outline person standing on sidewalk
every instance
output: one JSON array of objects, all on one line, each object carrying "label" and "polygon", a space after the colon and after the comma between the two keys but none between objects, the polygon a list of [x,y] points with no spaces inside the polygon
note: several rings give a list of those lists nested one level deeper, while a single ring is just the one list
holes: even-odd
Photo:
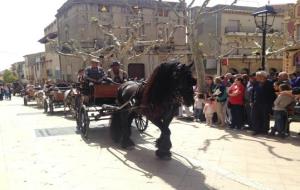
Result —
[{"label": "person standing on sidewalk", "polygon": [[214,99],[211,97],[209,98],[208,98],[203,109],[203,113],[205,114],[206,123],[208,126],[212,126],[213,122],[213,115],[216,111]]},{"label": "person standing on sidewalk", "polygon": [[253,130],[254,129],[253,135],[261,134],[268,134],[268,133],[270,126],[270,114],[272,113],[272,109],[273,103],[276,98],[275,89],[274,91],[273,85],[271,81],[267,80],[268,75],[266,71],[260,71],[256,72],[256,81],[257,81],[253,87],[252,98],[251,96],[250,104],[252,107]]},{"label": "person standing on sidewalk", "polygon": [[226,87],[222,84],[222,80],[220,77],[216,77],[218,78],[215,78],[215,84],[216,86],[214,90],[213,91],[213,95],[216,99],[216,109],[218,120],[218,124],[220,127],[224,127],[225,125],[225,118],[226,110],[225,106],[227,98],[227,94]]},{"label": "person standing on sidewalk", "polygon": [[237,77],[239,78],[236,78],[234,83],[231,86],[228,91],[229,101],[232,118],[230,128],[234,128],[241,129],[243,125],[243,118],[244,100],[245,88],[243,85],[243,80],[241,77]]},{"label": "person standing on sidewalk", "polygon": [[197,93],[194,98],[194,118],[196,122],[204,121],[203,120],[203,107],[205,103],[204,96],[205,95],[201,93]]}]

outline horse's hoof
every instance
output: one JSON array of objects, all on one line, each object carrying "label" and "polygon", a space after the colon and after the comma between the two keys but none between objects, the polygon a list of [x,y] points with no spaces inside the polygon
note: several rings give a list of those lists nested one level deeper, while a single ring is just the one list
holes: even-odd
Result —
[{"label": "horse's hoof", "polygon": [[134,149],[135,145],[133,141],[131,140],[125,140],[127,141],[123,141],[121,144],[122,148],[130,150]]},{"label": "horse's hoof", "polygon": [[135,148],[135,146],[133,145],[131,146],[129,146],[125,149],[130,150],[134,150]]},{"label": "horse's hoof", "polygon": [[121,145],[122,148],[127,150],[131,150],[135,149],[135,145]]},{"label": "horse's hoof", "polygon": [[172,159],[171,154],[170,152],[162,152],[158,150],[155,152],[155,153],[157,157],[161,160],[167,160],[167,161]]}]

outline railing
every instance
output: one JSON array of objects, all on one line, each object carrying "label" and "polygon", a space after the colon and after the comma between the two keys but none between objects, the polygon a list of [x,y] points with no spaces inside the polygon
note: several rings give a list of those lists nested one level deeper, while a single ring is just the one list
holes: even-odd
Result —
[{"label": "railing", "polygon": [[234,32],[238,32],[251,33],[255,33],[256,29],[255,27],[247,26],[242,27],[226,26],[225,29],[225,33]]}]

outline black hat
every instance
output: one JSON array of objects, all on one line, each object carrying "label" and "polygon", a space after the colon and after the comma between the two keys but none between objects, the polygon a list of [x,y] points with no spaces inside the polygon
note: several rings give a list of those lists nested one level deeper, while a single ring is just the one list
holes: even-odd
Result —
[{"label": "black hat", "polygon": [[112,66],[120,66],[120,62],[118,61],[113,61],[111,65]]}]

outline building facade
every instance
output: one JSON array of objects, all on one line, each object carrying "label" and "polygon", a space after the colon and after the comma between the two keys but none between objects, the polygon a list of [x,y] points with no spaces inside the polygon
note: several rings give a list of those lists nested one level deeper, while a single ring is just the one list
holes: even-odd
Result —
[{"label": "building facade", "polygon": [[31,83],[40,83],[40,84],[45,82],[47,76],[46,73],[45,54],[44,52],[38,52],[40,53],[29,54],[24,56],[25,61],[24,68],[24,78]]},{"label": "building facade", "polygon": [[[132,0],[125,3],[121,0],[68,0],[58,11],[56,17],[57,21],[58,41],[60,46],[67,42],[72,41],[78,43],[79,48],[87,49],[92,51],[112,44],[112,39],[103,33],[103,31],[91,23],[92,19],[94,18],[109,31],[113,33],[120,41],[125,41],[128,39],[130,30],[129,25],[136,19],[142,20],[143,24],[139,29],[137,37],[139,41],[150,41],[164,39],[171,33],[173,28],[177,25],[184,25],[184,19],[177,17],[170,7],[159,1],[151,0]],[[158,48],[154,51],[150,51],[132,59],[125,59],[121,60],[125,70],[128,71],[129,77],[134,78],[147,78],[157,65],[167,60],[180,54],[187,54],[187,47],[185,35],[185,28],[179,28],[174,34],[172,43],[172,47],[162,49]],[[78,70],[87,66],[87,62],[80,58],[66,56],[60,55],[60,62],[62,77],[65,80],[76,80],[76,75]],[[110,64],[113,59],[117,59],[117,57],[112,56],[104,58],[102,65],[107,70]],[[179,14],[184,14],[180,7],[185,5],[178,5],[178,3],[170,3],[171,7],[177,6]]]},{"label": "building facade", "polygon": [[283,70],[289,73],[299,73],[300,71],[300,42],[299,44],[300,36],[300,1],[298,0],[296,4],[290,4],[288,9],[285,11],[284,18],[284,29],[285,27],[284,35],[286,43],[286,49],[284,53],[283,60]]},{"label": "building facade", "polygon": [[19,61],[21,62],[17,62],[13,64],[12,63],[11,71],[14,72],[18,79],[21,80],[25,78],[24,70],[25,64],[25,62],[23,61]]},{"label": "building facade", "polygon": [[[255,7],[236,6],[224,7],[227,5],[216,5],[216,6],[209,8],[204,15],[201,23],[197,27],[198,36],[203,44],[203,49],[206,59],[206,69],[210,69],[213,72],[223,74],[227,72],[238,73],[249,73],[257,71],[261,66],[260,49],[257,44],[261,44],[262,34],[256,27],[253,15],[252,14],[259,8]],[[267,48],[272,46],[272,49],[277,49],[283,47],[283,11],[286,7],[286,5],[277,5],[272,7],[274,7],[277,13],[271,30],[267,35]],[[268,70],[274,70],[278,71],[282,70],[282,55],[276,54],[277,55],[268,56],[266,65]]]},{"label": "building facade", "polygon": [[45,74],[45,80],[57,80],[61,79],[60,59],[59,55],[57,54],[56,49],[58,45],[57,38],[57,20],[55,19],[54,21],[47,26],[44,30],[44,37],[39,40],[40,43],[45,44],[45,71],[44,76]]}]

